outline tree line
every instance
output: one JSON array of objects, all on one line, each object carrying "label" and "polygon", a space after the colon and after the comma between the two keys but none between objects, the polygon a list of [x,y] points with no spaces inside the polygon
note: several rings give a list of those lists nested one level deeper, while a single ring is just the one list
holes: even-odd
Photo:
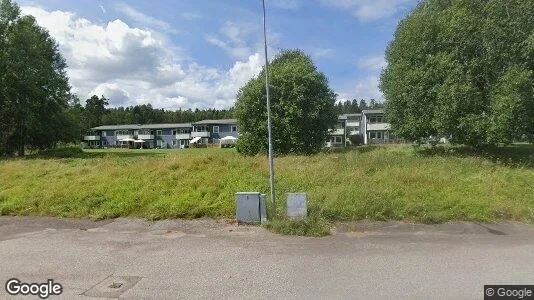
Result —
[{"label": "tree line", "polygon": [[475,146],[507,144],[524,139],[534,141],[534,1],[516,0],[428,0],[422,2],[400,23],[386,52],[387,66],[381,77],[381,88],[385,95],[387,117],[397,135],[415,141],[434,136],[448,137],[452,142]]},{"label": "tree line", "polygon": [[360,113],[364,110],[369,109],[379,109],[384,108],[384,104],[378,102],[374,99],[370,99],[369,103],[364,99],[359,100],[354,99],[352,100],[340,101],[336,104],[334,108],[335,112],[339,115],[344,114],[353,114]]}]

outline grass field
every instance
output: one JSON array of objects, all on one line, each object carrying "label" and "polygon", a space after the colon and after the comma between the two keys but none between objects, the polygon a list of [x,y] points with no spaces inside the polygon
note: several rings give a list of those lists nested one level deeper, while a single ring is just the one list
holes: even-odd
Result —
[{"label": "grass field", "polygon": [[[429,223],[462,220],[493,222],[501,219],[534,222],[534,148],[530,145],[519,145],[496,152],[471,153],[458,148],[416,151],[410,146],[363,147],[338,153],[323,153],[311,156],[289,156],[276,158],[276,183],[278,200],[287,192],[307,192],[309,196],[309,211],[312,216],[329,221],[368,220],[400,220]],[[211,217],[216,218],[234,218],[234,193],[240,191],[253,191],[268,192],[268,173],[266,156],[242,157],[232,149],[188,149],[184,150],[114,150],[54,151],[23,159],[0,160],[0,214],[105,218],[124,216],[142,217],[150,219]],[[283,203],[279,203],[278,212],[283,213]]]}]

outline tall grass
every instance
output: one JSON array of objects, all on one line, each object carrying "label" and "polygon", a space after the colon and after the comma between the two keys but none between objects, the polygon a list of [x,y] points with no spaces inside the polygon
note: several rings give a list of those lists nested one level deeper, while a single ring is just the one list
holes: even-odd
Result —
[{"label": "tall grass", "polygon": [[[0,161],[0,214],[106,218],[125,216],[143,217],[148,219],[209,217],[214,218],[234,218],[234,193],[240,191],[268,192],[268,173],[266,156],[242,157],[232,149],[188,149],[184,150],[94,150],[77,153],[72,157],[55,158],[51,155]],[[503,219],[530,222],[534,221],[534,171],[530,165],[510,165],[487,157],[472,155],[447,155],[417,151],[410,146],[389,146],[385,147],[364,147],[340,153],[323,153],[311,156],[293,156],[279,157],[275,159],[277,196],[282,201],[286,192],[308,192],[309,210],[313,216],[330,221],[341,221],[367,219],[376,220],[403,220],[428,223],[444,222],[449,220],[494,221]],[[278,212],[282,215],[284,203],[279,203]]]}]

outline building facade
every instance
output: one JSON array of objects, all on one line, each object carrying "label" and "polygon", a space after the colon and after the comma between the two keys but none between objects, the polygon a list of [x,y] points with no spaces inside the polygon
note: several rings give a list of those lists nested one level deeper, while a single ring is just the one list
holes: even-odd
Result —
[{"label": "building facade", "polygon": [[205,120],[193,123],[167,124],[140,124],[118,125],[105,125],[92,128],[83,138],[85,144],[89,147],[117,147],[140,148],[174,148],[178,149],[187,148],[194,145],[202,145],[219,144],[222,138],[234,140],[239,136],[236,119],[224,119],[222,120]]},{"label": "building facade", "polygon": [[338,117],[336,128],[332,129],[330,133],[330,139],[327,143],[327,147],[343,147],[355,144],[365,144],[392,143],[401,142],[401,140],[395,139],[391,132],[391,127],[385,118],[383,109],[376,109],[374,110],[364,110],[359,114],[345,114]]},{"label": "building facade", "polygon": [[[227,141],[235,141],[239,135],[236,119],[223,119],[221,120],[204,120],[192,123],[168,124],[150,124],[106,125],[93,128],[83,137],[84,143],[90,148],[107,147],[152,148],[170,148],[179,149],[199,146],[216,145],[222,144],[222,140]],[[394,138],[390,131],[390,125],[385,118],[383,110],[365,110],[359,114],[345,114],[339,116],[337,124],[329,133],[330,137],[325,147],[344,147],[354,144],[367,144],[400,142]]]},{"label": "building facade", "polygon": [[227,137],[231,137],[238,138],[237,120],[233,119],[224,119],[222,120],[205,120],[193,123],[192,122],[191,142],[195,144],[203,144],[207,145],[212,144],[220,144],[220,139]]}]

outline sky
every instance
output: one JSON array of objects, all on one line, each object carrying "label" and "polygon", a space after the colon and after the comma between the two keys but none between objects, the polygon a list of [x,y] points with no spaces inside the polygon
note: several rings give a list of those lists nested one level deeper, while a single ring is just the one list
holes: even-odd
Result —
[{"label": "sky", "polygon": [[[56,40],[68,66],[67,72],[72,89],[83,101],[93,94],[106,96],[112,107],[145,104],[164,109],[227,108],[233,106],[238,89],[259,73],[264,64],[262,4],[260,0],[126,0],[122,1],[106,0],[17,0],[24,14],[32,14],[40,26],[47,28],[51,36]],[[393,35],[398,22],[417,4],[418,0],[266,0],[267,12],[267,36],[270,60],[283,49],[300,49],[309,54],[320,71],[326,75],[332,88],[338,95],[338,101],[350,99],[384,99],[378,88],[379,74],[385,65],[384,52]]]}]

